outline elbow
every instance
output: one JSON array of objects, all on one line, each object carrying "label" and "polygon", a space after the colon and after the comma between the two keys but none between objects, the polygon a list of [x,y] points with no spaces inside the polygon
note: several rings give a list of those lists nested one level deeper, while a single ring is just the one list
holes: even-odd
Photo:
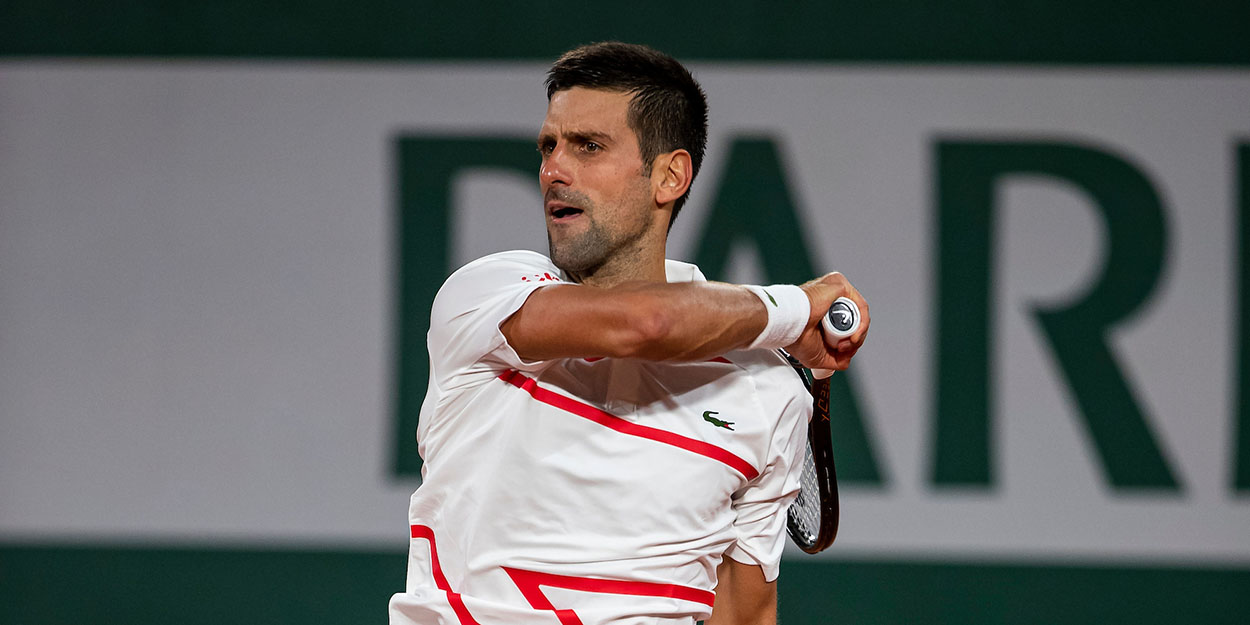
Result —
[{"label": "elbow", "polygon": [[668,351],[667,347],[677,322],[675,315],[656,298],[642,297],[638,302],[632,305],[622,321],[618,353],[613,355],[621,358],[664,359]]}]

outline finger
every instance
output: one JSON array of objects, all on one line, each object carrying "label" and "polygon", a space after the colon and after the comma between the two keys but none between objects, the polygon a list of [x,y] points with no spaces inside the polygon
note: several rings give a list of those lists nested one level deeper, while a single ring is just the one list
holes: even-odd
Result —
[{"label": "finger", "polygon": [[855,332],[855,336],[851,336],[850,339],[857,346],[864,345],[864,341],[868,340],[868,320],[865,319],[858,332]]},{"label": "finger", "polygon": [[861,345],[865,342],[867,334],[871,324],[871,318],[868,309],[867,303],[861,301],[859,304],[861,311],[860,325],[856,333],[850,338],[854,341],[856,345]]},{"label": "finger", "polygon": [[826,350],[818,356],[819,364],[819,368],[826,368],[839,371],[844,370],[848,367],[852,356],[854,352],[845,352],[837,350]]}]

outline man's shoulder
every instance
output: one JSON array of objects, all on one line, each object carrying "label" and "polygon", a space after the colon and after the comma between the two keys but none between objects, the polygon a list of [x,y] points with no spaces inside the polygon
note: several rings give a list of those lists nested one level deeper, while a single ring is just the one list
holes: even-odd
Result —
[{"label": "man's shoulder", "polygon": [[504,282],[554,282],[565,281],[562,273],[547,256],[528,250],[509,250],[490,254],[476,259],[456,269],[445,281],[444,286],[468,280],[475,282],[485,280],[493,283]]},{"label": "man's shoulder", "polygon": [[540,269],[545,271],[558,272],[558,270],[550,259],[546,256],[530,250],[508,250],[485,255],[467,263],[453,272],[450,276],[477,271],[486,268],[531,268]]}]

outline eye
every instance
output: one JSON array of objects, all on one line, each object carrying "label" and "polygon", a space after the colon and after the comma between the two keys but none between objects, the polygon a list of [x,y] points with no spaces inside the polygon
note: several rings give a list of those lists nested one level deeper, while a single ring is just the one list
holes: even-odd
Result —
[{"label": "eye", "polygon": [[602,149],[600,145],[592,141],[589,141],[584,144],[584,150],[588,152],[596,152]]}]

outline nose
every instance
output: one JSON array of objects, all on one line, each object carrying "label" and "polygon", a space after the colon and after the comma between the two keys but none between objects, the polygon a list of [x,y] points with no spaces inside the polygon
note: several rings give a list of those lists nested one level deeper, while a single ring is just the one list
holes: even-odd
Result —
[{"label": "nose", "polygon": [[572,183],[571,170],[566,149],[564,143],[560,142],[543,159],[540,169],[540,183],[544,189],[557,184],[569,185]]}]

